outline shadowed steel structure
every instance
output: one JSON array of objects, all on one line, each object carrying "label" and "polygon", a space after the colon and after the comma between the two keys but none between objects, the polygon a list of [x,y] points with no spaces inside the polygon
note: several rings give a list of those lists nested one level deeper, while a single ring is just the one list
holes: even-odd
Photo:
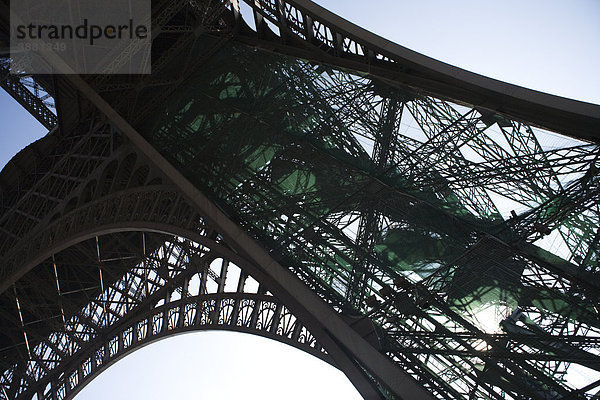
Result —
[{"label": "shadowed steel structure", "polygon": [[[9,57],[2,60],[2,86],[51,132],[19,153],[1,172],[0,255],[0,397],[6,399],[70,399],[89,381],[122,356],[154,340],[185,331],[209,329],[235,330],[268,337],[304,350],[342,370],[365,398],[442,399],[591,399],[600,388],[599,248],[599,173],[600,107],[509,85],[438,62],[373,35],[306,0],[250,0],[240,3],[214,0],[152,0],[152,75],[9,75]],[[2,3],[1,40],[8,47],[8,4]],[[68,72],[53,52],[45,56],[59,71]],[[113,49],[116,66],[132,49]]]}]

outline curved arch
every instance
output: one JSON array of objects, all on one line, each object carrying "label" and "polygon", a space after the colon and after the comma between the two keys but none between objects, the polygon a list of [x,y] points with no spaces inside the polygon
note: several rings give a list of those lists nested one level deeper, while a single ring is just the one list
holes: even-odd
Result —
[{"label": "curved arch", "polygon": [[[299,280],[295,280],[286,269],[267,260],[253,260],[257,254],[237,253],[227,247],[218,231],[200,213],[201,208],[192,207],[180,190],[170,186],[160,185],[130,189],[109,195],[81,207],[65,215],[21,240],[4,258],[3,282],[8,283],[16,281],[35,266],[55,252],[101,234],[142,230],[186,237],[194,241],[211,245],[215,252],[220,252],[239,263],[260,282],[266,285],[305,323],[335,361],[336,365],[345,373],[362,395],[368,398],[381,398],[380,390],[375,378],[362,367],[359,360],[363,358],[386,374],[386,378],[392,385],[407,387],[410,392],[426,393],[397,368],[387,369],[383,366],[393,362],[370,344],[359,332],[354,330],[336,314],[317,298],[310,297],[309,292],[300,297],[292,291],[306,291]],[[342,342],[329,331],[332,327],[339,336],[343,330]],[[19,387],[28,386],[28,382],[18,383]],[[323,326],[323,321],[331,327]]]},{"label": "curved arch", "polygon": [[[314,305],[314,312],[309,315],[312,319],[318,319],[322,324],[321,330],[329,330],[334,338],[352,351],[348,352],[361,369],[363,365],[377,378],[382,377],[383,385],[390,386],[395,394],[406,393],[401,386],[406,385],[410,386],[412,380],[408,379],[408,384],[402,381],[402,377],[398,377],[398,369],[385,363],[388,359],[365,345],[358,350],[354,351],[354,343],[361,344],[362,337],[351,329],[345,324],[334,324],[330,322],[339,319],[334,310],[326,309],[324,304],[318,302],[318,298],[306,290],[292,279],[284,280],[283,272],[289,272],[273,257],[252,240],[241,228],[239,224],[229,219],[212,203],[200,193],[195,193],[199,191],[172,168],[164,159],[157,157],[154,166],[164,171],[166,177],[177,183],[182,192],[187,194],[189,200],[194,203],[210,218],[217,222],[220,229],[224,236],[230,239],[230,243],[235,243],[240,253],[247,255],[249,259],[257,265],[264,266],[264,270],[269,272],[271,277],[283,286],[291,282],[285,289],[298,300],[284,298],[287,304],[300,304],[305,310]],[[405,84],[425,87],[429,90],[436,91],[435,87],[427,86],[440,72],[426,70],[417,68],[417,73],[413,76],[414,80],[407,79],[403,81],[403,77],[410,77],[411,68],[415,66],[415,63],[405,62],[400,58],[391,57],[385,53],[386,48],[376,53],[377,48],[369,48],[370,42],[361,42],[361,38],[353,38],[347,34],[341,26],[341,22],[335,22],[331,25],[324,24],[325,29],[329,28],[334,35],[329,47],[323,47],[328,58],[322,57],[327,62],[333,60],[332,55],[339,60],[347,59],[350,65],[360,65],[359,70],[366,65],[370,67],[372,62],[375,66],[373,70],[375,75],[379,74],[397,84]],[[144,192],[140,198],[113,199],[109,202],[102,203],[106,206],[105,210],[100,210],[97,215],[103,216],[102,211],[115,218],[111,221],[105,220],[101,227],[110,233],[112,228],[116,233],[120,229],[125,229],[128,223],[132,227],[135,223],[144,224],[164,224],[168,227],[172,223],[170,219],[172,215],[178,216],[177,208],[180,206],[167,198],[160,198],[154,202],[148,200],[149,196]],[[79,219],[72,218],[70,213],[69,217],[63,218],[51,227],[38,233],[45,235],[40,243],[31,239],[31,243],[25,243],[35,236],[28,236],[25,240],[18,236],[14,242],[21,240],[18,248],[9,254],[9,260],[16,269],[6,271],[11,279],[18,277],[18,273],[25,273],[28,267],[26,263],[36,264],[31,259],[33,253],[41,249],[46,251],[60,243],[68,243],[69,237],[73,240],[78,240],[94,232],[93,219],[88,220],[86,215],[79,215]],[[86,82],[82,80],[78,83],[75,75],[73,78],[74,86],[78,88],[111,119],[120,130],[148,156],[154,160],[152,153],[153,148],[145,148],[143,140],[131,126],[114,111],[108,103],[102,103],[102,99],[97,96],[93,89],[86,90]],[[475,105],[502,111],[502,109],[494,108],[494,102],[505,100],[500,96],[493,94],[488,98],[480,92],[474,90]],[[281,7],[286,5],[285,0],[277,0],[268,4],[279,7],[275,11],[284,15],[274,16],[276,21],[281,21],[280,17],[287,17],[288,7]],[[161,209],[166,217],[158,221],[149,220],[143,213],[147,212],[151,214],[155,208]],[[345,48],[345,38],[350,40],[349,46],[357,45],[362,47],[362,51],[367,53],[362,56],[358,54],[353,54]],[[150,207],[141,208],[143,216],[131,217],[126,213],[138,210],[139,201]],[[442,82],[441,86],[450,83],[450,87],[458,87],[457,92],[461,90],[469,92],[468,88],[450,81]],[[24,235],[29,228],[34,229],[33,221],[24,227],[15,231],[20,235]],[[79,230],[80,235],[79,239],[69,236],[64,232],[69,232],[72,227]],[[306,24],[304,27],[307,34],[315,34],[314,25]],[[472,374],[476,382],[480,377],[479,370],[472,368]],[[205,234],[211,227],[207,224],[197,228]],[[509,100],[510,106],[518,109],[523,106]],[[124,215],[129,219],[123,223],[120,218]],[[419,384],[427,385],[426,379],[421,379]],[[122,207],[125,212],[121,214],[117,210]],[[435,350],[433,346],[428,346],[426,350]],[[25,219],[20,219],[14,226],[19,227],[18,223]],[[305,297],[315,301],[304,301]],[[11,247],[13,242],[7,240]],[[318,14],[311,17],[318,18]],[[374,49],[372,55],[369,50]],[[436,345],[444,342],[440,340]],[[452,97],[456,94],[448,94]],[[486,103],[487,99],[492,103]],[[301,4],[300,0],[295,3]],[[188,229],[187,226],[181,229]],[[2,248],[7,249],[8,245]],[[459,377],[460,372],[455,376]],[[310,18],[305,18],[306,22]],[[120,115],[130,115],[124,113]],[[28,252],[29,248],[33,252]],[[449,320],[454,321],[453,317]],[[267,4],[264,0],[262,3]],[[71,228],[68,224],[72,224]]]},{"label": "curved arch", "polygon": [[[104,235],[122,232],[150,232],[180,237],[194,242],[201,248],[210,249],[211,258],[222,257],[236,264],[268,288],[273,282],[253,264],[229,248],[210,225],[206,223],[172,187],[162,185],[127,190],[115,193],[84,205],[62,216],[23,240],[4,257],[5,266],[13,266],[12,279],[16,280],[53,255],[87,240]],[[289,309],[277,301],[264,288],[250,298],[248,294],[240,293],[244,286],[238,286],[237,294],[220,294],[217,310],[230,309],[231,314],[224,314],[219,310],[220,322],[208,324],[187,324],[174,330],[170,329],[165,334],[194,329],[227,329],[256,334],[292,345],[338,366],[310,332]],[[58,394],[58,398],[68,398],[72,389],[78,387],[81,378],[86,378],[92,370],[85,373],[85,362],[92,363],[90,344],[86,343],[84,352],[77,356],[62,352],[60,358],[65,361],[46,373],[45,377],[32,386],[32,380],[18,391],[18,398],[31,398],[37,384],[46,385],[44,391],[36,393],[38,398],[53,398],[63,389],[64,396]],[[152,309],[153,316],[158,315],[153,311],[164,309],[185,302],[186,306],[203,296],[196,296],[178,300]],[[244,302],[253,304],[252,310],[244,312],[235,308]],[[111,329],[124,333],[127,329],[111,325]],[[249,324],[241,319],[243,315],[252,316]],[[80,363],[70,373],[62,368],[69,368],[76,363]],[[219,283],[218,293],[222,293],[223,278]],[[336,344],[329,341],[327,348],[336,348]],[[355,380],[353,384],[360,386],[366,384]]]},{"label": "curved arch", "polygon": [[75,396],[75,400],[88,398],[105,399],[128,398],[151,399],[184,399],[192,392],[197,398],[248,399],[279,399],[283,397],[302,399],[325,398],[363,399],[340,370],[300,350],[260,336],[227,330],[185,332],[156,341],[146,346],[140,347],[108,368],[93,379]]},{"label": "curved arch", "polygon": [[[215,294],[190,297],[161,305],[139,316],[129,323],[112,330],[108,335],[108,339],[70,363],[73,367],[48,384],[44,393],[38,394],[38,399],[71,399],[96,377],[113,364],[135,351],[156,341],[187,332],[221,330],[252,334],[281,342],[308,353],[334,366],[333,361],[307,329],[289,317],[293,315],[271,296],[255,294],[237,293],[219,293]],[[278,316],[273,315],[262,320],[258,317],[263,310],[280,310]],[[249,313],[236,312],[236,308],[222,306],[228,304],[239,304],[238,311],[247,308],[251,309]]]},{"label": "curved arch", "polygon": [[263,41],[248,37],[238,39],[259,46],[273,48],[277,51],[371,74],[398,84],[416,87],[431,94],[501,113],[555,131],[596,142],[600,140],[598,129],[600,125],[600,106],[532,90],[477,74],[434,59],[404,47],[368,31],[346,20],[309,0],[289,0],[267,1],[241,0],[260,14],[259,22],[265,19],[276,26],[284,37],[291,37],[306,45],[318,47],[319,51],[307,51],[305,47],[277,43],[273,40]]},{"label": "curved arch", "polygon": [[0,274],[3,282],[0,292],[2,292],[27,272],[53,254],[76,243],[99,235],[122,230],[136,230],[142,225],[147,226],[149,230],[165,233],[177,233],[161,230],[159,227],[185,232],[199,239],[207,230],[202,218],[188,205],[175,188],[167,186],[148,186],[114,193],[82,206],[58,218],[44,227],[36,230],[24,238],[3,257],[3,261],[6,266]]},{"label": "curved arch", "polygon": [[[141,267],[134,267],[122,278],[107,288],[81,312],[66,321],[63,328],[32,348],[31,363],[38,365],[37,373],[30,372],[28,382],[17,391],[17,399],[27,399],[37,395],[37,399],[70,399],[89,381],[112,363],[136,349],[164,337],[195,330],[228,330],[253,334],[291,345],[336,366],[335,362],[305,324],[287,307],[271,294],[262,283],[257,287],[248,286],[247,281],[252,278],[242,266],[219,253],[229,253],[242,264],[248,264],[216,242],[212,242],[215,251],[202,244],[188,245],[189,239],[180,238],[170,241],[179,246],[179,250],[170,252],[160,248],[149,254]],[[151,279],[154,290],[141,289],[142,279],[139,273],[145,269],[152,269],[155,278]],[[112,307],[124,295],[129,297],[125,309]],[[202,281],[194,291],[189,287],[193,277],[200,274]],[[174,263],[165,275],[159,268],[166,263]],[[77,239],[67,239],[69,243],[81,243],[86,239],[82,236]],[[206,283],[210,278],[213,282],[212,288]],[[130,226],[120,231],[136,230]],[[136,292],[131,292],[131,287],[137,287]],[[231,268],[237,268],[237,276]],[[165,249],[174,247],[165,245]]]}]

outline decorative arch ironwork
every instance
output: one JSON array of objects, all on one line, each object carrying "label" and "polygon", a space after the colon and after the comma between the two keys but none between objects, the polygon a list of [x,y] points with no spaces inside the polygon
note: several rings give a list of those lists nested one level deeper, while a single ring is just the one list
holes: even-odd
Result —
[{"label": "decorative arch ironwork", "polygon": [[[38,99],[22,87],[7,88],[39,119],[54,126],[53,108],[43,107],[47,94],[55,98],[58,124],[48,136],[23,150],[1,173],[0,269],[0,397],[12,399],[27,392],[88,343],[85,338],[127,315],[137,318],[129,307],[139,306],[130,290],[169,295],[168,283],[182,273],[168,260],[197,252],[193,266],[210,253],[241,266],[304,323],[366,398],[533,398],[546,399],[595,397],[600,386],[598,286],[599,200],[598,106],[538,93],[468,73],[424,57],[370,34],[306,0],[243,0],[255,20],[256,31],[246,26],[237,1],[155,0],[152,75],[139,77],[57,75],[43,93],[35,86],[46,78],[32,77]],[[538,246],[540,239],[553,234],[564,244],[564,257]],[[596,371],[584,384],[569,382],[569,374],[580,367]],[[145,283],[115,287],[116,300],[105,293],[127,275]],[[498,320],[491,329],[478,320],[492,306]],[[525,206],[499,212],[498,198]],[[65,391],[79,366],[68,365]],[[136,270],[146,258],[157,265]],[[558,146],[547,138],[563,133]],[[68,333],[64,327],[77,316]],[[44,353],[34,351],[43,342]]]},{"label": "decorative arch ironwork", "polygon": [[[155,341],[180,333],[204,330],[226,330],[252,334],[275,340],[295,347],[334,365],[333,361],[318,341],[294,314],[250,275],[229,260],[222,258],[204,246],[178,237],[169,237],[161,234],[173,248],[166,244],[153,253],[162,255],[162,260],[152,260],[152,255],[106,289],[79,314],[65,321],[63,332],[54,332],[30,351],[34,366],[29,366],[29,372],[36,384],[18,390],[17,399],[31,398],[60,400],[73,398],[83,387],[116,361],[139,348]],[[147,264],[159,264],[175,257],[177,261],[168,267],[171,272],[162,274],[164,282],[159,282],[160,267],[148,269]],[[123,295],[123,290],[133,287],[139,289]],[[141,274],[143,270],[153,272],[145,277]],[[181,258],[183,249],[189,253]],[[164,251],[169,246],[171,251]]]}]

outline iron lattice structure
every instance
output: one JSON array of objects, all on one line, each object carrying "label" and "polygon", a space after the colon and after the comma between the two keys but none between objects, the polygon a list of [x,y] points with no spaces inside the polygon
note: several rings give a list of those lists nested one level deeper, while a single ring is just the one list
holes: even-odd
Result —
[{"label": "iron lattice structure", "polygon": [[[2,61],[2,86],[51,131],[19,153],[1,172],[0,269],[0,397],[6,399],[68,399],[101,371],[139,346],[178,332],[207,329],[227,329],[265,336],[303,349],[342,370],[365,398],[548,399],[592,398],[600,385],[599,255],[599,107],[514,87],[447,66],[376,37],[305,0],[261,0],[236,3],[205,0],[153,0],[153,74],[145,76],[9,75],[8,58]],[[8,43],[7,4],[3,4],[2,41]]]}]

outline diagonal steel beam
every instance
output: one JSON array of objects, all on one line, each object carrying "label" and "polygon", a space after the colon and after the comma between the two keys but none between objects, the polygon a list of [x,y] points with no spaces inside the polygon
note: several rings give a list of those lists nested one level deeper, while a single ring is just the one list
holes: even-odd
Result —
[{"label": "diagonal steel beam", "polygon": [[356,363],[363,367],[383,385],[400,398],[433,399],[431,395],[411,377],[395,365],[392,360],[380,353],[361,336],[344,322],[337,313],[288,270],[276,261],[240,227],[231,220],[173,166],[152,146],[80,76],[75,74],[67,64],[52,50],[43,49],[43,56],[58,71],[94,105],[149,159],[153,161],[156,167],[179,188],[184,195],[222,232],[224,237],[236,245],[239,251],[262,270],[265,275],[273,282],[273,290],[283,302],[293,309],[299,309],[298,315],[316,328],[324,336],[322,342],[328,342],[332,345],[338,344],[337,350],[329,351],[340,368],[350,379],[365,398],[381,398]]}]

